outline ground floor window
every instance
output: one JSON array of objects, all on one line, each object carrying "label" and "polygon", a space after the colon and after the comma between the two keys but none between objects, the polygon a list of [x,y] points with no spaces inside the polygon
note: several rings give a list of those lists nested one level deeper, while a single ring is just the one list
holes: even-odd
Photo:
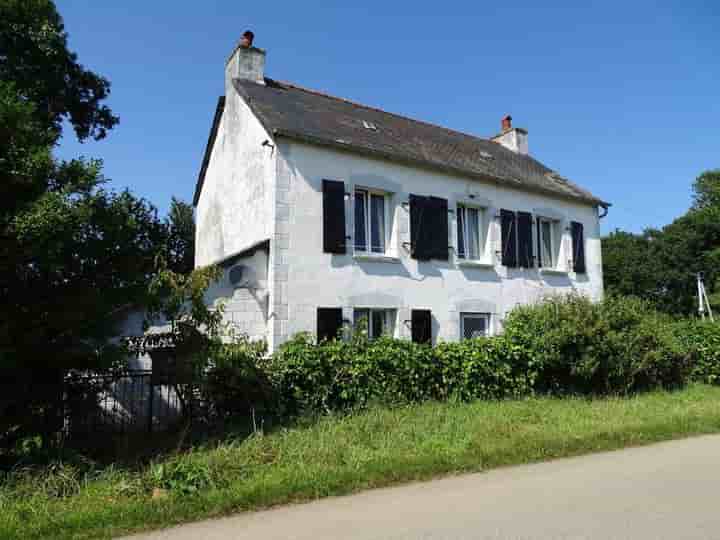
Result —
[{"label": "ground floor window", "polygon": [[485,337],[490,335],[490,314],[486,313],[461,313],[460,317],[461,335],[461,339],[471,339],[479,337]]},{"label": "ground floor window", "polygon": [[374,339],[383,335],[393,336],[394,332],[396,310],[390,309],[358,308],[354,310],[354,328],[359,329],[366,330],[369,338]]}]

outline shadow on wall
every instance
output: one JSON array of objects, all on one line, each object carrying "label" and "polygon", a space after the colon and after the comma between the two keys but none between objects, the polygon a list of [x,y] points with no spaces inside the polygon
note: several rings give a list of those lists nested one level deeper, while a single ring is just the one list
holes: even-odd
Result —
[{"label": "shadow on wall", "polygon": [[573,282],[567,274],[541,274],[541,278],[545,285],[552,287],[573,287]]},{"label": "shadow on wall", "polygon": [[[330,260],[330,264],[332,268],[342,268],[347,266],[351,266],[355,263],[352,255],[346,254],[332,254]],[[352,251],[349,248],[348,251]]]},{"label": "shadow on wall", "polygon": [[442,273],[441,270],[448,270],[453,268],[453,265],[448,261],[436,260],[434,259],[429,261],[418,261],[417,268],[420,275],[424,277],[442,277]]},{"label": "shadow on wall", "polygon": [[403,263],[389,262],[361,261],[357,261],[357,266],[364,274],[375,276],[385,276],[410,277],[410,274]]},{"label": "shadow on wall", "polygon": [[464,276],[468,281],[485,282],[490,282],[497,283],[501,282],[501,279],[494,267],[481,267],[459,266],[459,269]]}]

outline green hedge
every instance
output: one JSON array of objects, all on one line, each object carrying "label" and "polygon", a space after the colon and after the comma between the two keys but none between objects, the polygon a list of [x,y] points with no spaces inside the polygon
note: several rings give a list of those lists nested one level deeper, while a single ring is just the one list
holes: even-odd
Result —
[{"label": "green hedge", "polygon": [[417,402],[432,399],[446,399],[453,396],[464,400],[501,398],[528,394],[532,386],[532,370],[528,362],[529,356],[502,337],[478,339],[459,343],[441,343],[435,348],[406,341],[384,337],[371,341],[360,336],[348,341],[335,340],[316,346],[312,335],[300,334],[284,345],[269,361],[267,369],[285,409],[295,413],[302,410],[321,411],[343,410],[375,402],[396,403]]},{"label": "green hedge", "polygon": [[284,344],[272,357],[265,358],[257,347],[247,342],[226,347],[210,376],[214,389],[208,397],[231,415],[234,403],[243,402],[236,412],[252,407],[282,414],[337,411],[366,406],[371,403],[406,403],[454,398],[462,400],[507,398],[538,394],[602,395],[631,393],[653,389],[670,389],[682,386],[689,381],[720,382],[720,333],[714,325],[688,322],[680,324],[656,312],[646,303],[638,299],[610,297],[596,304],[579,295],[547,299],[544,303],[516,308],[506,320],[504,333],[498,336],[451,343],[442,342],[433,347],[385,337],[372,341],[359,334],[347,341],[335,340],[318,345],[310,334],[300,334]]},{"label": "green hedge", "polygon": [[709,384],[720,385],[720,322],[700,321],[681,321],[675,325],[675,331],[678,338],[684,345],[690,354],[692,367],[691,376],[692,381]]},{"label": "green hedge", "polygon": [[598,304],[580,296],[552,297],[537,305],[518,307],[510,313],[505,325],[505,336],[513,343],[530,351],[537,365],[538,374],[535,389],[541,392],[585,394],[624,394],[657,388],[676,388],[686,383],[691,370],[691,359],[685,344],[677,337],[671,319],[654,311],[648,303],[632,297],[609,297]]}]

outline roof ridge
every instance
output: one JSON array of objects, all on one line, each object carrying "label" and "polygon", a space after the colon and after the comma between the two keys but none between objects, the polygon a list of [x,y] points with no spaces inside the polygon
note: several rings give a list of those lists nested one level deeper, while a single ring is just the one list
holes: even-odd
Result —
[{"label": "roof ridge", "polygon": [[[302,86],[286,81],[282,81],[270,78],[266,78],[266,80],[276,84],[290,87],[301,91],[342,102],[371,111],[382,113],[437,129],[441,129],[449,133],[457,134],[487,142],[495,142],[489,137],[485,138],[477,135],[468,133],[437,124],[432,123],[382,109],[378,107],[373,107],[345,98]],[[505,148],[498,143],[495,143],[501,148]]]},{"label": "roof ridge", "polygon": [[[568,179],[549,176],[548,173],[558,173],[531,155],[514,152],[496,141],[370,106],[293,83],[265,77],[265,86],[239,79],[233,79],[233,86],[250,107],[255,116],[270,134],[286,136],[310,143],[354,150],[407,164],[440,167],[446,171],[481,177],[495,181],[511,181],[511,185],[520,184],[526,189],[603,205],[607,204]],[[353,121],[377,122],[378,133],[370,135],[357,128]],[[495,159],[488,162],[488,152]]]}]

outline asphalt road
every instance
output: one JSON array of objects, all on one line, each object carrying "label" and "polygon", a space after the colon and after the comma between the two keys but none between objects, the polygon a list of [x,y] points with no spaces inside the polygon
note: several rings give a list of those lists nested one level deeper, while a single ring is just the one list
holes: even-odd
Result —
[{"label": "asphalt road", "polygon": [[145,540],[334,540],[417,539],[428,540],[491,539],[720,539],[720,436],[708,436],[607,453],[504,469],[361,493],[189,525],[136,537]]}]

